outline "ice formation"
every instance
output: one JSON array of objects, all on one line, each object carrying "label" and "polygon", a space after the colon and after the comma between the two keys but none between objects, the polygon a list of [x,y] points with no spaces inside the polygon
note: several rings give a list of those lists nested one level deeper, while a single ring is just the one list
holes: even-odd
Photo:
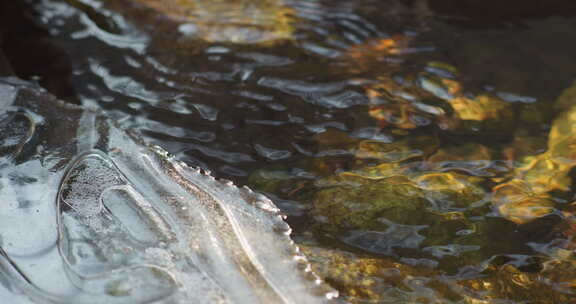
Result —
[{"label": "ice formation", "polygon": [[281,213],[269,199],[246,188],[239,188],[226,181],[217,180],[205,172],[190,167],[172,158],[160,148],[147,145],[133,132],[119,128],[100,111],[64,104],[37,86],[12,77],[0,78],[0,212],[0,299],[11,299],[12,303],[322,303],[334,296],[335,292],[319,281],[289,237],[290,229],[283,219]]}]

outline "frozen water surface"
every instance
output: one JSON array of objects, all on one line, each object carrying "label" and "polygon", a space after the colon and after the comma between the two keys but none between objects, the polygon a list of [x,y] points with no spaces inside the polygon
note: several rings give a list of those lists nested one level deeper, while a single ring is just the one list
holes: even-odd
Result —
[{"label": "frozen water surface", "polygon": [[171,159],[162,149],[143,144],[137,135],[119,128],[98,111],[64,104],[34,85],[9,77],[0,79],[0,201],[0,293],[0,299],[12,299],[11,303],[311,303],[328,301],[335,294],[310,272],[305,258],[301,256],[289,237],[290,230],[279,211],[270,200],[245,188],[237,188],[230,182],[216,180],[208,174]]}]

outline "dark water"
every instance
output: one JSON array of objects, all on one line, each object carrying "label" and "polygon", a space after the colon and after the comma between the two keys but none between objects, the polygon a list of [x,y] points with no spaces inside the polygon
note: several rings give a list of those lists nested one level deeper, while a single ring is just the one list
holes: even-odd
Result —
[{"label": "dark water", "polygon": [[572,88],[576,69],[576,21],[567,11],[547,10],[537,4],[511,14],[511,8],[494,3],[491,9],[442,1],[279,1],[221,1],[196,5],[191,17],[149,7],[154,1],[41,0],[28,2],[24,13],[37,24],[8,30],[4,37],[4,49],[18,76],[37,80],[57,96],[69,102],[100,107],[122,124],[136,129],[149,141],[161,146],[184,162],[212,170],[214,174],[267,193],[288,215],[297,240],[314,263],[315,270],[342,293],[343,299],[357,303],[572,303],[575,290],[573,168],[576,164],[576,89]]}]

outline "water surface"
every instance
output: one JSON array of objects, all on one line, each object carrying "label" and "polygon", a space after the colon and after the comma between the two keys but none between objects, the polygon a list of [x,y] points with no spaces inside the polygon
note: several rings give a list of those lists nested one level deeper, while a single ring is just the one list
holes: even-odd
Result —
[{"label": "water surface", "polygon": [[[20,77],[35,78],[55,94],[67,101],[100,107],[123,126],[137,129],[147,141],[160,145],[185,163],[212,170],[214,174],[268,194],[287,215],[296,239],[314,263],[315,270],[342,293],[343,299],[357,303],[566,303],[574,300],[574,189],[576,92],[574,87],[576,18],[552,11],[539,14],[520,12],[513,17],[505,7],[486,18],[434,2],[364,1],[219,1],[215,4],[191,4],[186,13],[155,6],[154,1],[44,0],[30,3],[40,31],[48,32],[39,39],[32,35],[17,44],[14,33],[7,36],[6,51]],[[28,65],[29,55],[19,55],[19,49],[40,47],[59,55]],[[48,74],[33,65],[53,66]]]}]

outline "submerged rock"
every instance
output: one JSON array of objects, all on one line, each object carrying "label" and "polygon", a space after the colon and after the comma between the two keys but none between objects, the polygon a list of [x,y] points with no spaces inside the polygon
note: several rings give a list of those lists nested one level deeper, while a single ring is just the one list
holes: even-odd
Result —
[{"label": "submerged rock", "polygon": [[[417,268],[391,259],[369,257],[339,250],[328,249],[313,245],[304,245],[303,250],[313,263],[313,268],[341,291],[350,303],[417,303],[425,299],[432,303],[440,298],[427,286],[421,284],[421,282],[438,282],[433,278],[436,274],[435,270],[428,267]],[[420,266],[430,264],[434,265],[433,261],[422,259],[414,262]]]},{"label": "submerged rock", "polygon": [[327,231],[346,231],[352,229],[382,229],[387,226],[378,219],[384,217],[389,220],[404,224],[417,224],[422,222],[422,217],[415,216],[418,212],[426,207],[424,195],[420,189],[408,182],[396,182],[382,179],[382,181],[367,181],[360,184],[342,185],[319,190],[316,194],[313,207],[313,213]]},{"label": "submerged rock", "polygon": [[0,78],[0,201],[4,205],[0,210],[0,298],[11,299],[11,303],[311,303],[326,301],[336,294],[310,272],[305,258],[289,238],[290,228],[283,220],[281,213],[269,199],[246,188],[237,188],[231,182],[216,180],[208,174],[176,161],[160,148],[146,145],[134,133],[119,128],[99,111],[64,104],[34,85],[12,77]]},{"label": "submerged rock", "polygon": [[484,236],[476,233],[458,236],[457,230],[468,229],[473,225],[469,217],[487,201],[486,192],[476,184],[478,180],[472,177],[450,172],[440,173],[411,173],[385,169],[381,177],[376,176],[376,171],[366,173],[361,170],[354,172],[344,172],[332,177],[321,180],[317,184],[320,188],[312,199],[312,212],[320,230],[337,238],[348,245],[368,252],[390,256],[398,256],[397,248],[412,249],[428,246],[431,251],[444,249],[440,245],[455,241],[459,243],[440,253],[430,253],[439,258],[449,255],[459,255],[464,252],[478,250],[477,244],[484,242]]}]

